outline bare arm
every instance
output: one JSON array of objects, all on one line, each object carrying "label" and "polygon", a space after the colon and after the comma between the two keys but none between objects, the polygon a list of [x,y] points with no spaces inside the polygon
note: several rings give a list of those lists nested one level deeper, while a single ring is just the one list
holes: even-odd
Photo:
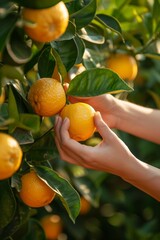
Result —
[{"label": "bare arm", "polygon": [[101,135],[103,139],[101,143],[94,147],[87,146],[83,144],[81,144],[70,138],[68,131],[69,125],[69,120],[65,118],[64,122],[60,117],[57,118],[55,126],[56,136],[56,142],[61,158],[66,161],[70,163],[79,165],[84,167],[107,172],[114,174],[120,177],[134,186],[140,189],[154,198],[160,202],[160,169],[154,167],[143,162],[138,159],[133,155],[125,144],[118,137],[105,123],[101,118],[100,114],[96,113],[95,116],[95,124],[98,131]]},{"label": "bare arm", "polygon": [[131,134],[144,139],[160,144],[160,110],[156,110],[140,106],[126,101],[120,100],[116,98],[109,94],[105,94],[99,96],[88,98],[71,98],[72,102],[82,101],[87,103],[91,105],[95,110],[100,112],[103,119],[107,124],[110,128],[115,128]]},{"label": "bare arm", "polygon": [[115,113],[118,119],[116,127],[120,130],[127,132],[131,134],[150,141],[160,144],[160,110],[157,110],[140,106],[126,101],[118,100],[117,99],[117,103],[119,107],[116,109],[118,109]]}]

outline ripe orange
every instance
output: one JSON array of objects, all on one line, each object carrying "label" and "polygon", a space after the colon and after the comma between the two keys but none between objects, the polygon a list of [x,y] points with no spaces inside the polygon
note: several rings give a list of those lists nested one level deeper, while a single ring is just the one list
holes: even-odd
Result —
[{"label": "ripe orange", "polygon": [[4,103],[5,99],[5,90],[3,86],[1,89],[0,100],[0,104]]},{"label": "ripe orange", "polygon": [[40,221],[41,225],[44,230],[46,237],[48,240],[52,240],[57,239],[59,234],[62,232],[63,226],[62,221],[59,215],[53,214],[51,215],[45,215]]},{"label": "ripe orange", "polygon": [[16,139],[15,139],[9,135],[4,133],[0,133],[0,180],[2,180],[11,177],[19,168],[21,164],[22,158],[22,151],[20,146]]},{"label": "ripe orange", "polygon": [[57,4],[49,8],[40,9],[36,9],[24,8],[22,12],[22,16],[24,21],[24,29],[28,36],[34,40],[40,42],[49,42],[58,39],[65,31],[68,25],[69,19],[69,14],[67,8],[64,3],[63,1],[62,1]]},{"label": "ripe orange", "polygon": [[41,180],[35,172],[36,171],[31,170],[31,171],[23,175],[21,179],[22,184],[21,188],[20,193],[19,192],[20,197],[25,204],[31,207],[42,207],[48,205],[54,198],[56,194],[43,180]]},{"label": "ripe orange", "polygon": [[94,119],[93,119],[95,111],[89,104],[88,104],[80,102],[71,104],[65,106],[60,113],[60,115],[63,119],[66,117],[70,119],[70,124],[69,131],[70,137],[77,141],[84,141],[93,135],[93,134],[95,130]]},{"label": "ripe orange", "polygon": [[66,102],[66,95],[63,87],[62,84],[55,79],[51,78],[42,78],[38,80],[31,86],[31,87],[28,93],[28,100],[30,103],[32,107],[35,112],[36,113],[41,116],[51,116],[57,114],[64,106]]},{"label": "ripe orange", "polygon": [[138,70],[138,66],[136,61],[134,57],[130,55],[122,53],[116,53],[118,54],[114,54],[109,57],[106,64],[106,67],[112,70],[118,74],[123,80],[131,81],[134,80],[137,74]]},{"label": "ripe orange", "polygon": [[80,201],[81,203],[80,214],[83,215],[87,214],[90,210],[91,208],[91,204],[90,203],[86,198],[82,197],[81,197]]}]

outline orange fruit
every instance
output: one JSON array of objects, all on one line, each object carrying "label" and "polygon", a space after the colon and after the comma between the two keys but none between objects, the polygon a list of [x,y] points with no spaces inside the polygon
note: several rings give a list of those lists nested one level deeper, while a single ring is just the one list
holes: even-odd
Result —
[{"label": "orange fruit", "polygon": [[81,215],[85,215],[86,214],[90,211],[91,207],[91,205],[89,201],[85,198],[83,197],[81,197],[80,202],[81,202],[80,213]]},{"label": "orange fruit", "polygon": [[62,1],[57,4],[51,7],[42,9],[36,9],[24,8],[22,12],[22,15],[24,23],[24,29],[28,36],[32,39],[39,42],[49,42],[58,39],[65,31],[68,25],[69,19],[69,14],[67,8],[64,3],[63,1]]},{"label": "orange fruit", "polygon": [[45,233],[47,239],[49,240],[53,240],[58,238],[58,236],[62,231],[63,226],[62,221],[59,215],[53,214],[51,215],[47,215],[43,217],[40,221],[40,223]]},{"label": "orange fruit", "polygon": [[60,117],[61,116],[63,120],[65,117],[69,118],[70,122],[69,131],[70,137],[77,141],[84,141],[88,139],[88,138],[92,136],[95,130],[94,119],[93,119],[95,111],[90,105],[85,103],[79,102],[76,103],[70,104],[65,106],[60,113]]},{"label": "orange fruit", "polygon": [[23,154],[20,146],[16,139],[15,139],[11,136],[8,134],[4,133],[0,133],[0,180],[2,180],[11,177],[19,168],[21,164]]},{"label": "orange fruit", "polygon": [[63,87],[61,83],[55,79],[51,78],[42,78],[38,80],[31,86],[31,87],[28,93],[28,100],[30,103],[32,107],[35,112],[36,113],[41,116],[51,116],[57,114],[64,106],[66,102],[66,95]]},{"label": "orange fruit", "polygon": [[130,55],[122,53],[116,53],[118,54],[114,54],[109,57],[106,64],[106,67],[112,70],[118,74],[123,80],[131,81],[135,79],[136,75],[137,75],[138,69],[137,63],[134,57]]},{"label": "orange fruit", "polygon": [[5,90],[3,86],[1,89],[0,100],[0,104],[3,104],[5,100]]},{"label": "orange fruit", "polygon": [[21,200],[28,206],[37,208],[38,207],[42,207],[48,205],[54,198],[56,194],[41,178],[37,175],[35,171],[31,170],[31,171],[27,173],[22,176],[21,181],[22,184],[21,189],[19,193]]}]

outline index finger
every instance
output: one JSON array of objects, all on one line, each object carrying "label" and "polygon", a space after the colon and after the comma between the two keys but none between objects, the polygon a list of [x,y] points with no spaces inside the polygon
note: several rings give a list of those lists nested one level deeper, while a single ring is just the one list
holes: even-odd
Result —
[{"label": "index finger", "polygon": [[88,153],[90,147],[80,143],[70,137],[68,130],[69,128],[69,119],[67,118],[66,117],[63,121],[63,122],[61,126],[60,132],[61,144],[68,149],[73,152],[77,154],[77,156],[83,156]]}]

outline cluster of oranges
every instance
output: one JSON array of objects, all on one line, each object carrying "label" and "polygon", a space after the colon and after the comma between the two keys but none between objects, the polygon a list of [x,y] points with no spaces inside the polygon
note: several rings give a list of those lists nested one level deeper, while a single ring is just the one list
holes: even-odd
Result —
[{"label": "cluster of oranges", "polygon": [[[95,130],[94,117],[95,110],[88,104],[80,102],[67,104],[66,97],[66,93],[60,79],[53,77],[51,78],[43,78],[39,79],[30,87],[27,98],[35,113],[43,117],[50,117],[59,114],[63,119],[67,117],[70,121],[69,131],[70,137],[77,141],[84,141],[90,138],[93,134]],[[39,42],[48,42],[53,41],[61,36],[66,30],[69,20],[69,14],[64,2],[59,2],[59,3],[49,8],[43,9],[36,9],[24,8],[22,12],[25,33],[32,39]],[[50,188],[43,179],[42,180],[32,168],[29,172],[25,173],[21,178],[22,186],[19,195],[23,202],[30,207],[41,207],[50,203],[54,198],[56,194],[53,189]],[[4,133],[0,133],[0,180],[3,180],[12,176],[20,168],[23,156],[23,152],[17,140],[8,134]],[[117,73],[123,80],[130,81],[134,80],[137,74],[138,69],[136,61],[132,56],[125,54],[114,54],[107,59],[106,67]],[[5,101],[5,93],[3,87],[0,97],[0,105]]]}]

